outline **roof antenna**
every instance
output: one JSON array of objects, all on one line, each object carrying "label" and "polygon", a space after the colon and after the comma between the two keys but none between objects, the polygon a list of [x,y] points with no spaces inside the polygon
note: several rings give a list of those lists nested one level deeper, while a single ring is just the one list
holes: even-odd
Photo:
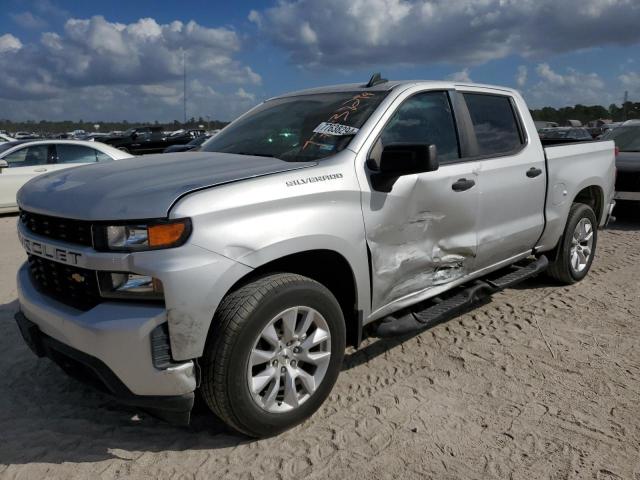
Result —
[{"label": "roof antenna", "polygon": [[376,85],[388,82],[388,80],[381,77],[381,73],[377,72],[373,74],[368,82],[365,86],[365,88],[370,88]]}]

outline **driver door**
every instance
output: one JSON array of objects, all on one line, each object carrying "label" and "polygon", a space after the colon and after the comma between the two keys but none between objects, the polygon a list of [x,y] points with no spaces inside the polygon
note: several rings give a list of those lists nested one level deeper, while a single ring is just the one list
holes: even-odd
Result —
[{"label": "driver door", "polygon": [[478,162],[465,162],[461,160],[457,133],[451,103],[447,91],[424,91],[408,96],[391,115],[377,137],[382,145],[393,143],[436,144],[440,166],[437,171],[399,176],[389,191],[377,191],[372,176],[377,174],[365,166],[362,184],[362,206],[372,272],[372,317],[377,318],[429,297],[435,287],[443,287],[473,272],[477,249],[476,220],[479,205]]}]

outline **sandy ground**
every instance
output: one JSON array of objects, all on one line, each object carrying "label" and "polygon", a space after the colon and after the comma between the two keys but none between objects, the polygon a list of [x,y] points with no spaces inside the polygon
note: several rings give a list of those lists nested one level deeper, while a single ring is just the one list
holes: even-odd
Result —
[{"label": "sandy ground", "polygon": [[202,410],[195,414],[191,428],[174,428],[145,414],[118,406],[111,400],[70,379],[47,360],[38,360],[24,345],[11,316],[16,307],[14,272],[24,257],[14,234],[15,216],[0,217],[0,478],[314,478],[555,479],[640,479],[640,214],[628,208],[623,219],[601,234],[597,258],[588,279],[572,287],[556,287],[541,278],[495,296],[490,303],[405,341],[368,341],[361,350],[349,353],[341,376],[327,404],[307,423],[276,438],[255,442],[226,432],[219,422]]}]

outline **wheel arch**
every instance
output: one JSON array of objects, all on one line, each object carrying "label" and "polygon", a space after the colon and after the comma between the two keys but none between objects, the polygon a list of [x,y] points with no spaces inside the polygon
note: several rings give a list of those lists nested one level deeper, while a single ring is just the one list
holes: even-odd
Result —
[{"label": "wheel arch", "polygon": [[336,298],[342,310],[345,321],[348,345],[358,345],[360,337],[362,324],[362,313],[358,308],[358,286],[355,272],[345,257],[336,251],[327,249],[314,249],[289,254],[269,261],[259,266],[241,278],[227,291],[225,295],[260,277],[274,273],[295,273],[312,279],[324,285]]},{"label": "wheel arch", "polygon": [[602,220],[602,216],[605,211],[605,201],[603,189],[597,185],[590,185],[580,190],[574,199],[572,203],[581,203],[590,206],[594,211],[598,224],[600,224]]}]

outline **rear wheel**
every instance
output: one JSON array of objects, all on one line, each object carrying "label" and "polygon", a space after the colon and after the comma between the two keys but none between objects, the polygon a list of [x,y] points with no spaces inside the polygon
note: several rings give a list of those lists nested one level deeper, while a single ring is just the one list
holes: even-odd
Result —
[{"label": "rear wheel", "polygon": [[559,245],[556,260],[549,266],[548,273],[551,277],[565,284],[573,284],[583,279],[590,269],[594,257],[597,241],[597,221],[594,211],[589,205],[574,203],[570,210],[564,233]]},{"label": "rear wheel", "polygon": [[311,279],[299,275],[286,273],[269,275],[248,284],[226,296],[216,314],[203,360],[202,394],[209,407],[229,426],[250,436],[261,437],[274,435],[292,427],[308,418],[317,410],[329,394],[338,376],[344,353],[346,336],[343,316],[338,302],[328,289]]}]

